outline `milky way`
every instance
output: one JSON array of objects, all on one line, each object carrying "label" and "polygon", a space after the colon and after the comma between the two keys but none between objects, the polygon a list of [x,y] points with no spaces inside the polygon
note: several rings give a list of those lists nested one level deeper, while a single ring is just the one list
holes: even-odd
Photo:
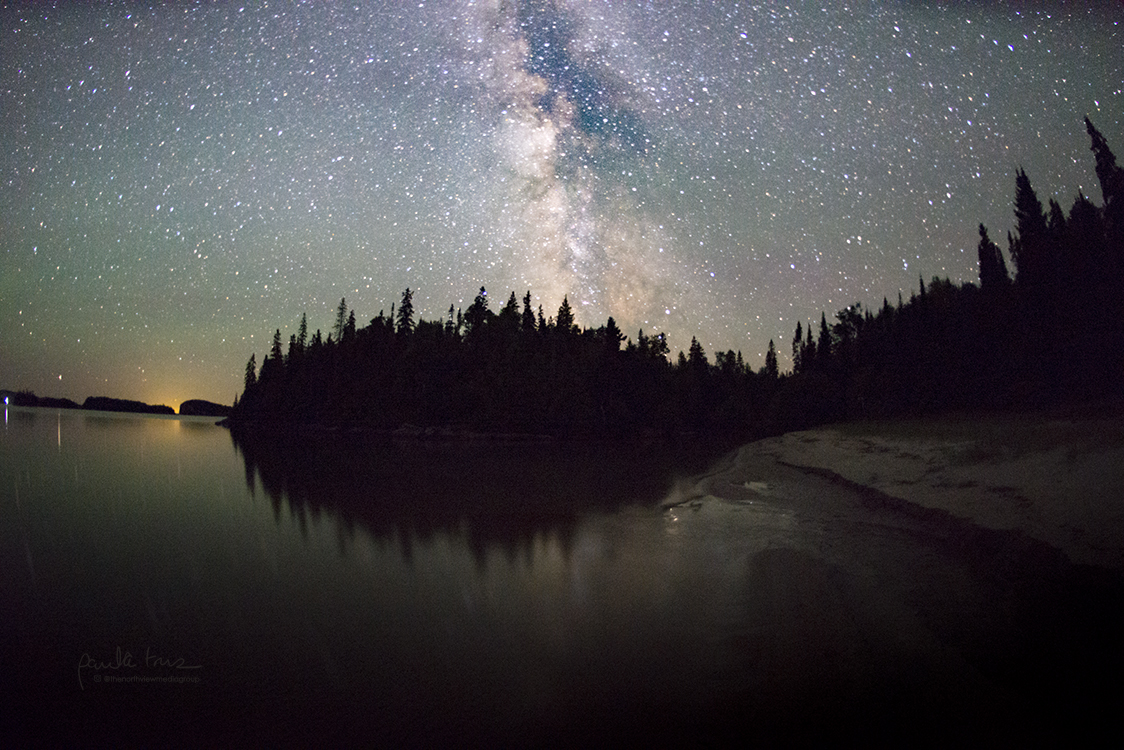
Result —
[{"label": "milky way", "polygon": [[1055,196],[1067,210],[1079,190],[1101,201],[1082,118],[1087,114],[1124,158],[1124,5],[992,7],[992,3],[771,3],[416,0],[408,3],[296,4],[9,4],[0,11],[0,122],[4,135],[0,217],[0,386],[77,399],[98,393],[172,404],[194,397],[230,402],[252,351],[261,358],[276,327],[287,337],[306,311],[312,328],[328,329],[342,296],[363,324],[412,288],[417,312],[430,319],[467,304],[484,285],[496,310],[509,293],[529,291],[550,316],[567,294],[582,325],[598,326],[612,314],[626,333],[666,331],[674,353],[696,336],[708,351],[740,350],[757,367],[773,338],[783,359],[797,321],[913,293],[920,277],[975,281],[977,223],[999,238],[1011,227],[1015,170],[1024,167],[1043,200]]}]

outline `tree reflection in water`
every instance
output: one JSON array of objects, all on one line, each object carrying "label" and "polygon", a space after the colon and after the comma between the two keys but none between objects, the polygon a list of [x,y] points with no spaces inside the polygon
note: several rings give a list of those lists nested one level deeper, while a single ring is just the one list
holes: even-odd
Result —
[{"label": "tree reflection in water", "polygon": [[[438,532],[461,536],[481,562],[490,547],[500,547],[513,559],[539,535],[553,534],[568,553],[576,524],[584,512],[611,512],[627,505],[655,505],[665,498],[677,480],[701,473],[730,446],[692,441],[682,446],[660,441],[620,442],[505,441],[501,439],[459,440],[402,440],[383,435],[313,431],[241,430],[230,433],[235,448],[244,461],[247,487],[254,494],[261,488],[271,500],[278,520],[285,505],[302,528],[322,513],[337,514],[340,528],[352,532],[357,524],[377,540],[398,540],[408,558],[413,543],[431,540]],[[341,536],[341,550],[346,550],[347,539]]]}]

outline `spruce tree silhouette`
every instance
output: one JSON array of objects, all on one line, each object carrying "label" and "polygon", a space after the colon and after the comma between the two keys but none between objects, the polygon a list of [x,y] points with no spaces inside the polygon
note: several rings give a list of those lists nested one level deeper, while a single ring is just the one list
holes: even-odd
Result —
[{"label": "spruce tree silhouette", "polygon": [[765,373],[766,377],[774,380],[779,377],[779,370],[777,356],[775,348],[774,341],[770,339],[765,360]]},{"label": "spruce tree silhouette", "polygon": [[397,314],[396,325],[397,333],[402,336],[408,336],[413,332],[415,327],[414,316],[414,309],[412,299],[412,291],[408,286],[403,293]]},{"label": "spruce tree silhouette", "polygon": [[534,333],[537,329],[535,313],[531,305],[532,297],[529,289],[523,299],[523,306],[521,316],[521,330],[525,333]]},{"label": "spruce tree silhouette", "polygon": [[342,339],[347,320],[348,309],[345,298],[341,298],[337,311],[334,328],[335,340],[338,344]]},{"label": "spruce tree silhouette", "polygon": [[555,329],[560,333],[564,335],[569,335],[573,333],[575,326],[573,313],[567,297],[565,295],[559,308],[555,324]]},{"label": "spruce tree silhouette", "polygon": [[257,383],[257,379],[255,355],[252,353],[245,369],[244,382],[244,392],[248,392],[254,389]]},{"label": "spruce tree silhouette", "polygon": [[1002,252],[998,246],[990,240],[987,228],[981,223],[979,227],[980,241],[978,247],[978,253],[979,275],[981,288],[986,293],[994,293],[1010,284],[1010,280]]},{"label": "spruce tree silhouette", "polygon": [[798,321],[794,334],[792,342],[792,348],[793,374],[799,374],[803,372],[803,333],[802,322]]}]

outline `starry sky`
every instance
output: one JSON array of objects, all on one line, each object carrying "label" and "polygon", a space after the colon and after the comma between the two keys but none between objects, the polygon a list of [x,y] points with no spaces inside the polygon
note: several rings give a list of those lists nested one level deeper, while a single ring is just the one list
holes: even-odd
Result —
[{"label": "starry sky", "polygon": [[350,3],[15,3],[0,7],[0,387],[32,389],[41,396],[109,395],[177,406],[189,397],[231,403],[251,353],[264,356],[276,327],[286,340],[306,312],[311,329],[330,330],[342,296],[363,325],[412,287],[416,312],[430,320],[469,303],[483,285],[496,311],[511,292],[531,294],[550,316],[567,294],[580,324],[599,327],[611,314],[627,334],[667,332],[673,355],[697,336],[709,355],[733,348],[757,368],[772,337],[786,366],[794,326],[859,301],[872,306],[916,291],[919,277],[975,281],[979,221],[999,239],[1013,226],[1014,171],[1024,166],[1043,203],[1055,196],[1067,211],[1079,190],[1102,202],[1082,118],[1087,114],[1124,158],[1124,3],[825,2],[817,4],[704,0],[355,0]]}]

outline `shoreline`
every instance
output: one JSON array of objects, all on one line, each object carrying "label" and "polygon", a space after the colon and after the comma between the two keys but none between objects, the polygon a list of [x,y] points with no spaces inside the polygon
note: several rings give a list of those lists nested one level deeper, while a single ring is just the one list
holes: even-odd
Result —
[{"label": "shoreline", "polygon": [[745,444],[722,466],[695,481],[700,493],[733,500],[745,490],[762,496],[770,493],[758,474],[761,459],[848,486],[876,501],[880,496],[890,504],[907,503],[919,509],[940,511],[984,529],[1022,533],[1063,553],[1073,562],[1124,571],[1124,423],[1118,403],[1104,408],[1030,414],[959,415],[880,422],[845,423],[789,433]]}]

